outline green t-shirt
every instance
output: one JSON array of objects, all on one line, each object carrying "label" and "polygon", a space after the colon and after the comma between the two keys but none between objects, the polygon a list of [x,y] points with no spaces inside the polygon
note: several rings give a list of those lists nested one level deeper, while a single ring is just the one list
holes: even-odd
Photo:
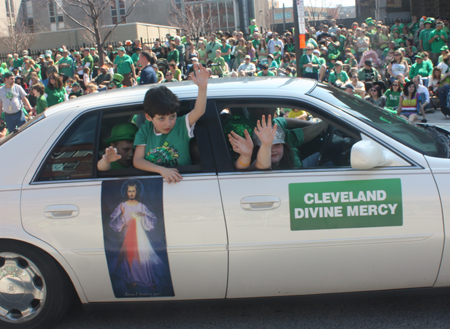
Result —
[{"label": "green t-shirt", "polygon": [[139,54],[137,53],[133,53],[131,57],[132,60],[134,65],[136,66],[139,59]]},{"label": "green t-shirt", "polygon": [[167,58],[167,62],[170,63],[173,61],[177,64],[179,63],[179,51],[176,49],[172,50],[174,51],[169,52]]},{"label": "green t-shirt", "polygon": [[66,89],[62,87],[61,89],[51,89],[47,86],[45,89],[45,93],[48,95],[47,98],[48,107],[52,106],[56,104],[61,103],[64,101],[64,96],[66,93]]},{"label": "green t-shirt", "polygon": [[389,89],[385,92],[386,100],[386,107],[398,107],[399,105],[400,97],[401,93],[400,91],[396,92],[394,92],[390,89]]},{"label": "green t-shirt", "polygon": [[[59,68],[59,72],[69,77],[72,77],[73,75],[73,60],[69,57],[65,58],[63,57],[58,61],[58,65],[61,64],[69,64],[69,67],[67,67]],[[92,69],[91,67],[90,69]]]},{"label": "green t-shirt", "polygon": [[257,49],[258,49],[258,48],[260,44],[261,39],[253,39],[252,42],[254,48]]},{"label": "green t-shirt", "polygon": [[[86,64],[86,63],[90,63],[88,67],[89,67],[90,71],[92,72],[94,65],[93,57],[89,54],[88,56],[84,57],[82,61],[83,65],[83,67],[87,67]],[[118,57],[120,56],[116,56],[116,58]]]},{"label": "green t-shirt", "polygon": [[300,60],[299,64],[302,69],[302,73],[304,74],[313,73],[318,73],[318,71],[319,69],[315,67],[312,68],[308,67],[304,67],[302,66],[311,62],[313,64],[318,64],[319,66],[319,61],[317,57],[318,56],[312,55],[309,58],[307,54],[303,54],[300,59]]},{"label": "green t-shirt", "polygon": [[433,30],[430,34],[429,40],[435,36],[438,36],[438,38],[434,40],[431,44],[431,49],[432,53],[436,53],[440,54],[441,53],[440,49],[445,45],[446,45],[446,41],[445,43],[444,40],[442,40],[441,36],[444,36],[447,40],[448,42],[448,35],[443,30],[437,31],[439,30]]},{"label": "green t-shirt", "polygon": [[423,50],[426,51],[431,51],[431,46],[428,42],[430,38],[430,35],[433,30],[433,29],[429,28],[431,29],[425,29],[420,32],[419,36],[419,40],[422,40],[423,44]]},{"label": "green t-shirt", "polygon": [[[276,51],[272,54],[274,57],[274,61],[276,62],[279,67],[281,63],[282,56],[280,51]],[[275,58],[275,56],[278,56],[276,55],[281,55],[277,58]]]},{"label": "green t-shirt", "polygon": [[156,134],[154,130],[154,126],[152,122],[146,121],[140,128],[136,134],[134,144],[134,146],[140,146],[145,145],[145,153],[144,158],[149,161],[155,164],[166,167],[184,166],[191,165],[191,160],[189,150],[190,139],[193,137],[188,130],[187,125],[187,116],[183,116],[176,119],[176,123],[172,129],[168,134]]},{"label": "green t-shirt", "polygon": [[23,63],[23,60],[20,58],[16,59],[14,59],[13,62],[13,67],[18,69],[18,68],[22,67]]},{"label": "green t-shirt", "polygon": [[133,62],[130,56],[125,54],[122,57],[118,56],[115,57],[114,64],[117,64],[117,73],[123,75],[127,74],[131,72],[131,66],[133,63]]},{"label": "green t-shirt", "polygon": [[250,25],[249,28],[250,35],[253,35],[255,27],[256,29],[257,27],[257,25]]},{"label": "green t-shirt", "polygon": [[212,71],[212,73],[216,75],[223,74],[225,65],[225,61],[223,57],[216,57],[213,62],[215,64],[219,64],[219,66],[213,66],[211,67]]},{"label": "green t-shirt", "polygon": [[46,99],[43,94],[37,100],[37,102],[35,107],[37,114],[40,114],[45,111],[46,108],[48,108],[48,104]]},{"label": "green t-shirt", "polygon": [[423,77],[427,77],[431,75],[433,68],[433,64],[428,61],[423,61],[421,64],[417,63],[417,62],[411,66],[409,73],[409,78],[413,78],[414,76],[419,75]]},{"label": "green t-shirt", "polygon": [[[227,53],[230,48],[231,50],[231,46],[228,44],[226,44],[220,48],[221,52],[223,53]],[[226,62],[230,62],[230,55],[231,54],[222,56],[225,61]]]},{"label": "green t-shirt", "polygon": [[258,72],[257,76],[275,76],[275,74],[271,71],[269,70],[267,75],[263,75],[263,71]]},{"label": "green t-shirt", "polygon": [[111,162],[110,165],[110,169],[125,169],[128,167],[124,166],[116,161],[115,162]]},{"label": "green t-shirt", "polygon": [[340,73],[336,73],[336,71],[332,71],[329,75],[329,82],[333,84],[334,83],[338,80],[344,83],[345,81],[346,83],[349,79],[349,78],[346,72],[342,70],[341,71]]}]

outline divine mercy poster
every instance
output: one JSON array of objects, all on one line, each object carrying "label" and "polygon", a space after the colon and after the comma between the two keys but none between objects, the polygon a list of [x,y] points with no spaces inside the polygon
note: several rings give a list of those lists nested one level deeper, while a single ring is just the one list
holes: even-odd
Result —
[{"label": "divine mercy poster", "polygon": [[112,287],[116,298],[170,297],[175,295],[173,289],[168,259],[164,220],[163,203],[163,183],[162,178],[149,178],[146,179],[112,180],[102,182],[102,215],[105,251]]}]

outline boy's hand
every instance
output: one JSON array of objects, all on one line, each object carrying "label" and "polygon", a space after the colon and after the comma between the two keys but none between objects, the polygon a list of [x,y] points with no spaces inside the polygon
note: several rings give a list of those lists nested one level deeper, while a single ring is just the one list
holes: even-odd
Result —
[{"label": "boy's hand", "polygon": [[267,123],[266,122],[264,114],[262,117],[262,125],[259,119],[257,122],[257,127],[255,127],[255,133],[259,138],[262,144],[267,146],[269,145],[271,146],[275,137],[275,136],[277,129],[277,124],[275,124],[272,128],[272,122],[271,115],[268,116]]},{"label": "boy's hand", "polygon": [[112,146],[109,147],[105,149],[105,154],[103,155],[103,159],[109,163],[114,162],[120,159],[121,159],[121,155],[118,155],[117,153],[117,149]]},{"label": "boy's hand", "polygon": [[209,72],[206,69],[202,64],[193,64],[193,72],[191,72],[190,76],[192,81],[199,87],[206,87],[208,83],[209,76]]},{"label": "boy's hand", "polygon": [[243,156],[247,156],[250,157],[252,156],[253,148],[253,142],[247,130],[244,131],[245,137],[245,138],[242,137],[235,133],[236,132],[231,131],[231,134],[228,135],[230,143],[232,146],[234,151],[239,154]]},{"label": "boy's hand", "polygon": [[171,183],[176,183],[182,180],[183,179],[178,170],[174,168],[168,168],[162,167],[159,172],[162,177],[170,184]]}]

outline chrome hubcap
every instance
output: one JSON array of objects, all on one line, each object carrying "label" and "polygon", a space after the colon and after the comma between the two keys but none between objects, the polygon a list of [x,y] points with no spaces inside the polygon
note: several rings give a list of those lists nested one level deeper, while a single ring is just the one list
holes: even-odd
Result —
[{"label": "chrome hubcap", "polygon": [[36,265],[27,258],[15,253],[0,253],[0,319],[7,322],[15,323],[28,321],[35,317],[41,310],[44,304],[46,297],[46,286],[42,275]]}]

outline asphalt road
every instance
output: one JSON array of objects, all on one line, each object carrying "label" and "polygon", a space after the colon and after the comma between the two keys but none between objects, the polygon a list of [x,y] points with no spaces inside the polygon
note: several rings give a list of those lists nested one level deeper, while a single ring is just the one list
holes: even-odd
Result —
[{"label": "asphalt road", "polygon": [[377,328],[422,328],[450,328],[450,293],[439,295],[387,296],[316,297],[281,299],[247,300],[220,302],[186,303],[168,306],[163,304],[142,306],[138,308],[122,310],[107,310],[97,311],[86,314],[78,307],[72,308],[67,315],[55,328],[62,329],[106,329],[163,328],[167,329],[174,328],[259,328],[337,328],[341,329],[348,328]]}]

